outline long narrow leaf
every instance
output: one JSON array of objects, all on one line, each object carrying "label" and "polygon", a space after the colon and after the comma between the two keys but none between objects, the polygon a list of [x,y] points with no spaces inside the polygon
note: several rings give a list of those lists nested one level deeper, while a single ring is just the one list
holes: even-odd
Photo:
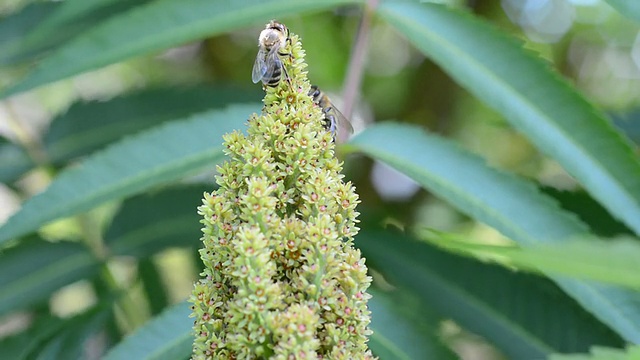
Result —
[{"label": "long narrow leaf", "polygon": [[342,147],[348,151],[359,151],[384,162],[408,176],[472,217],[494,227],[510,238],[524,243],[551,242],[577,237],[588,238],[588,228],[573,215],[561,210],[558,204],[549,197],[544,195],[531,184],[516,177],[490,168],[483,159],[466,151],[443,138],[430,134],[418,127],[409,125],[392,123],[382,123],[367,129]]},{"label": "long narrow leaf", "polygon": [[39,26],[34,30],[38,32],[49,31],[57,26],[80,16],[88,14],[91,12],[115,3],[121,2],[124,0],[107,0],[75,1],[63,1],[58,8],[56,8],[54,12],[41,23],[37,25]]},{"label": "long narrow leaf", "polygon": [[577,215],[583,222],[587,224],[593,233],[601,237],[613,237],[619,235],[630,235],[634,233],[622,223],[614,218],[596,201],[587,193],[581,190],[577,191],[565,191],[550,187],[543,187],[541,190],[546,194],[552,197],[559,202],[562,208]]},{"label": "long narrow leaf", "polygon": [[526,135],[542,151],[555,159],[572,175],[581,182],[591,195],[638,234],[640,234],[640,163],[628,141],[605,118],[604,114],[598,111],[556,74],[552,73],[543,62],[524,52],[516,43],[493,28],[465,13],[450,10],[441,5],[389,2],[381,5],[379,9],[381,16],[400,31],[423,52],[429,56],[463,86],[480,99],[497,110],[516,128]]},{"label": "long narrow leaf", "polygon": [[42,315],[40,314],[25,331],[5,337],[0,340],[0,353],[6,358],[14,360],[25,360],[29,359],[28,355],[32,354],[33,352],[54,335],[62,330],[64,326],[64,320],[50,315]]},{"label": "long narrow leaf", "polygon": [[21,243],[15,247],[0,253],[0,314],[20,309],[44,300],[52,293],[61,287],[82,279],[89,279],[95,275],[99,267],[99,261],[79,244],[67,242],[51,243],[40,240],[31,239]]},{"label": "long narrow leaf", "polygon": [[640,145],[640,109],[637,108],[625,113],[612,114],[612,116],[614,123],[619,129],[637,145]]},{"label": "long narrow leaf", "polygon": [[171,285],[164,282],[160,274],[160,270],[152,258],[147,258],[138,262],[138,272],[145,296],[149,304],[150,310],[152,315],[157,315],[169,305],[169,300],[168,287]]},{"label": "long narrow leaf", "polygon": [[17,145],[10,142],[7,139],[0,137],[0,182],[9,183],[13,182],[23,174],[33,168],[34,164],[25,150],[21,148]]},{"label": "long narrow leaf", "polygon": [[205,37],[240,28],[256,22],[263,22],[273,18],[317,10],[328,9],[341,5],[362,2],[358,0],[245,0],[241,1],[219,0],[194,0],[172,1],[154,1],[97,26],[93,29],[62,48],[44,61],[35,70],[19,83],[0,94],[4,97],[51,82],[127,59],[135,56],[175,46]]},{"label": "long narrow leaf", "polygon": [[529,245],[523,248],[515,246],[494,245],[477,242],[458,235],[427,231],[422,237],[435,244],[456,253],[477,258],[488,259],[521,269],[535,272],[568,276],[574,278],[598,281],[609,284],[622,286],[640,290],[640,243],[636,239],[622,238],[609,241],[573,241],[554,244],[541,244]]},{"label": "long narrow leaf", "polygon": [[142,195],[125,201],[116,215],[105,235],[105,243],[112,254],[119,255],[134,256],[140,258],[146,258],[170,246],[184,246],[199,247],[201,235],[200,217],[195,209],[201,204],[204,191],[211,190],[212,186],[193,185],[188,187],[170,188],[157,193]]},{"label": "long narrow leaf", "polygon": [[91,337],[100,331],[108,320],[110,315],[108,304],[100,304],[83,313],[65,321],[62,329],[56,332],[54,336],[43,344],[33,347],[32,351],[26,359],[48,360],[69,359],[81,359],[87,357],[86,350]]},{"label": "long narrow leaf", "polygon": [[[34,17],[32,25],[26,28],[13,47],[5,49],[0,53],[0,65],[11,65],[42,58],[44,54],[76,37],[81,36],[90,29],[112,17],[133,7],[141,5],[152,0],[119,0],[110,6],[106,6],[92,13],[90,12],[76,18],[71,21],[56,21],[49,26],[45,25],[62,7],[84,2],[80,1],[65,1],[60,4],[56,3],[50,4],[46,3],[33,5],[52,5],[45,9],[44,17],[38,17],[36,12]],[[94,1],[87,2],[94,3]]]},{"label": "long narrow leaf", "polygon": [[425,312],[423,308],[417,309],[413,308],[411,313],[395,300],[398,299],[390,294],[375,290],[369,290],[373,298],[369,300],[368,306],[372,313],[371,327],[374,333],[370,336],[369,346],[374,354],[382,359],[410,360],[415,359],[454,359],[458,357],[440,341],[437,335],[439,323],[432,323],[430,332],[426,333],[419,322]]},{"label": "long narrow leaf", "polygon": [[192,327],[192,321],[188,318],[191,313],[188,303],[184,302],[175,305],[165,311],[128,337],[109,352],[102,360],[127,360],[131,359],[142,360],[172,360],[187,359],[191,353],[191,347],[193,342]]},{"label": "long narrow leaf", "polygon": [[356,244],[363,252],[369,266],[382,273],[390,283],[417,294],[422,300],[423,306],[438,312],[442,317],[450,317],[462,326],[488,339],[512,359],[538,359],[554,352],[572,352],[585,351],[594,343],[605,343],[611,346],[618,346],[623,343],[621,339],[583,310],[549,281],[445,253],[426,244],[416,241],[401,233],[378,229],[368,224],[356,239]]},{"label": "long narrow leaf", "polygon": [[57,117],[53,120],[43,140],[49,158],[56,164],[60,165],[78,156],[84,156],[127,135],[158,125],[166,121],[179,119],[208,110],[221,108],[232,103],[246,103],[259,101],[263,94],[261,89],[254,87],[248,89],[235,86],[202,86],[184,88],[166,88],[150,89],[135,93],[127,94],[107,101],[79,102],[72,105],[67,112]]},{"label": "long narrow leaf", "polygon": [[[531,184],[510,175],[491,169],[478,157],[466,152],[443,139],[426,133],[415,127],[392,124],[383,124],[365,130],[345,146],[345,150],[358,150],[386,163],[413,179],[470,216],[495,228],[510,238],[523,244],[533,244],[543,242],[553,242],[579,238],[590,238],[585,225],[574,216],[565,212],[550,198],[542,194]],[[640,343],[640,294],[616,288],[585,282],[556,278],[556,282],[585,308],[628,340]]]},{"label": "long narrow leaf", "polygon": [[619,11],[623,15],[640,23],[640,2],[633,0],[606,0],[607,3]]},{"label": "long narrow leaf", "polygon": [[548,360],[640,360],[640,347],[636,346],[629,346],[625,349],[612,348],[608,348],[600,346],[595,346],[590,349],[590,354],[554,354],[548,357]]},{"label": "long narrow leaf", "polygon": [[63,1],[45,20],[34,26],[28,34],[21,41],[19,51],[12,60],[22,61],[41,56],[42,52],[49,51],[83,34],[98,24],[127,11],[134,7],[143,5],[153,0],[123,0]]},{"label": "long narrow leaf", "polygon": [[16,51],[20,48],[22,39],[35,27],[46,18],[51,12],[60,7],[60,4],[49,2],[39,2],[27,5],[20,11],[5,17],[0,20],[0,47],[2,50],[0,53],[0,64],[5,62],[15,55]]},{"label": "long narrow leaf", "polygon": [[245,105],[237,105],[224,110],[216,110],[204,113],[183,121],[176,121],[133,137],[126,139],[87,159],[84,163],[61,174],[54,181],[44,192],[26,201],[21,209],[0,228],[0,243],[35,230],[42,225],[53,220],[78,213],[92,208],[107,201],[119,199],[158,185],[174,181],[203,168],[210,167],[223,158],[221,135],[242,127],[242,123],[255,111],[259,110],[259,106]]}]

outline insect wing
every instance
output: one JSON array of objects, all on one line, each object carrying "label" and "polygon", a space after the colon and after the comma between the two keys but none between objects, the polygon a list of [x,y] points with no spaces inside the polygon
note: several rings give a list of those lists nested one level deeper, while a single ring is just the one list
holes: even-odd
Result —
[{"label": "insect wing", "polygon": [[335,130],[336,143],[345,143],[353,133],[354,131],[353,127],[349,120],[338,110],[334,106],[332,109],[335,124],[332,123],[331,126],[332,130]]},{"label": "insect wing", "polygon": [[267,64],[265,61],[266,58],[264,49],[261,48],[258,52],[256,59],[253,66],[252,73],[252,79],[253,83],[257,83],[262,80],[267,72]]},{"label": "insect wing", "polygon": [[278,46],[274,45],[271,49],[266,57],[266,70],[263,76],[263,82],[269,82],[269,80],[273,79],[280,76],[280,73],[282,65],[281,61],[278,55]]}]

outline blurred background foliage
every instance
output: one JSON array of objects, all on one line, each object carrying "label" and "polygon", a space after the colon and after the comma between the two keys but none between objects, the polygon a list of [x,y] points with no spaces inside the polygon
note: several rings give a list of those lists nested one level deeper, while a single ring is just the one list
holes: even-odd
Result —
[{"label": "blurred background foliage", "polygon": [[[157,37],[168,40],[150,46],[138,32],[137,21],[165,24],[166,18],[149,18],[139,9],[155,7],[171,16],[188,18],[188,7],[207,6],[205,1],[151,0],[52,1],[4,0],[0,2],[0,187],[0,223],[21,210],[5,227],[0,255],[0,352],[12,359],[95,359],[113,349],[108,358],[188,358],[190,321],[184,303],[201,268],[198,255],[200,228],[195,210],[204,191],[212,191],[221,133],[241,127],[252,111],[259,111],[263,91],[249,79],[256,52],[256,39],[265,22],[275,16],[303,39],[310,81],[326,90],[340,109],[344,106],[341,91],[351,70],[362,75],[351,117],[356,133],[355,141],[344,146],[346,178],[354,182],[361,198],[362,232],[357,241],[370,265],[374,282],[372,349],[383,359],[408,358],[525,359],[591,351],[592,358],[633,358],[636,348],[623,349],[626,344],[640,343],[640,297],[632,273],[639,253],[631,221],[622,220],[587,186],[531,139],[537,136],[512,126],[505,114],[481,99],[413,44],[389,18],[394,1],[378,15],[375,9],[368,27],[359,30],[367,5],[359,1],[339,1],[278,13],[295,1],[235,2],[209,0],[220,8],[229,7],[229,22],[219,17],[220,29],[193,30],[190,41],[174,40],[181,35],[179,26]],[[640,11],[633,1],[569,0],[450,0],[438,5],[409,2],[413,6],[447,6],[472,16],[521,42],[527,56],[539,59],[567,80],[588,102],[606,111],[621,134],[634,141],[628,183],[636,182],[640,134]],[[460,146],[450,152],[476,153],[492,167],[535,184],[546,197],[555,199],[579,229],[589,226],[589,236],[610,237],[627,235],[628,251],[606,247],[593,253],[561,248],[551,254],[572,253],[597,270],[556,268],[542,260],[555,258],[547,253],[531,252],[533,267],[519,256],[473,245],[512,244],[511,235],[449,200],[446,189],[429,189],[413,171],[352,152],[375,153],[366,142],[401,146],[406,139],[403,155],[420,158],[424,155],[407,134],[416,130],[360,133],[384,120],[419,126]],[[632,288],[630,296],[612,299],[612,307],[630,311],[629,325],[601,314],[592,299],[570,292],[543,276],[550,273],[597,280]],[[108,30],[96,36],[95,29],[110,21],[114,31],[142,41],[112,52]],[[364,63],[354,63],[353,47],[368,33]],[[451,176],[472,185],[475,175],[464,168]],[[610,250],[616,273],[601,275],[609,263],[598,263]],[[75,44],[91,44],[90,51],[60,54]],[[197,134],[214,150],[189,147]],[[98,60],[84,67],[68,54]],[[48,187],[54,197],[30,198]],[[488,196],[513,196],[490,189]],[[447,156],[435,160],[461,165]],[[141,172],[118,168],[120,162]],[[259,6],[258,16],[245,10]],[[627,198],[636,201],[640,195],[632,192]],[[599,138],[591,138],[597,153]],[[136,335],[121,341],[139,327]]]}]

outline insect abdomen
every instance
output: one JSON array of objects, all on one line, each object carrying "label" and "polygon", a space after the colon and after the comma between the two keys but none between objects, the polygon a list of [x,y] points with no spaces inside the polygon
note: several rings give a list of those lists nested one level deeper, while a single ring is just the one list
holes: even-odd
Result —
[{"label": "insect abdomen", "polygon": [[277,87],[280,81],[282,73],[282,66],[280,63],[273,72],[273,75],[269,78],[265,78],[263,82],[266,85],[272,87]]}]

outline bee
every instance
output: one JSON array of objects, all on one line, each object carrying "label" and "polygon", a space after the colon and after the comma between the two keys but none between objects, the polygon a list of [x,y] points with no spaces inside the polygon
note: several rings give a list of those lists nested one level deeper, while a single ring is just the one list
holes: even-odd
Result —
[{"label": "bee", "polygon": [[312,97],[313,102],[321,108],[324,114],[324,125],[325,129],[333,134],[334,140],[340,143],[346,142],[354,130],[350,122],[331,102],[327,95],[319,89],[316,85],[312,85],[308,94],[308,95]]},{"label": "bee", "polygon": [[288,28],[283,24],[275,20],[271,20],[260,34],[258,41],[259,50],[253,66],[252,75],[252,81],[257,84],[260,80],[266,86],[276,87],[280,81],[283,74],[289,80],[287,73],[280,56],[291,56],[291,54],[283,53],[279,52],[290,41]]}]

